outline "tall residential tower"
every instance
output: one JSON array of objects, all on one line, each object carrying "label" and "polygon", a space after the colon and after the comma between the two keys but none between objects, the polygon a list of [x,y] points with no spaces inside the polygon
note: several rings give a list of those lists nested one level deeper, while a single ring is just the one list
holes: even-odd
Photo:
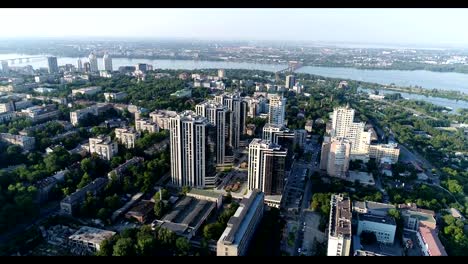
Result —
[{"label": "tall residential tower", "polygon": [[214,186],[216,179],[215,172],[216,152],[215,148],[216,142],[215,130],[206,117],[198,115],[192,111],[185,111],[170,119],[170,141],[171,163],[171,179],[173,184],[180,186],[189,186],[198,188],[202,188],[210,186]]}]

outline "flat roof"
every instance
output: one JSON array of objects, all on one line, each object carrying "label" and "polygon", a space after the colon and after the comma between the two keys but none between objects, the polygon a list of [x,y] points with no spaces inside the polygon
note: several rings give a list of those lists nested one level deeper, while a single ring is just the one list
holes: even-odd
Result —
[{"label": "flat roof", "polygon": [[213,192],[213,191],[206,190],[194,188],[192,188],[189,193],[190,194],[198,195],[203,196],[205,196],[213,198],[218,198],[222,195],[221,194]]},{"label": "flat roof", "polygon": [[332,195],[331,200],[331,205],[330,215],[331,213],[330,221],[331,219],[330,228],[330,234],[333,236],[351,236],[351,222],[352,216],[351,209],[351,205],[349,197],[345,197],[341,195]]},{"label": "flat roof", "polygon": [[87,226],[83,226],[77,231],[72,235],[68,238],[71,240],[77,240],[89,243],[98,244],[102,243],[104,240],[109,238],[115,235],[117,233],[116,232],[100,229]]},{"label": "flat roof", "polygon": [[425,212],[421,212],[412,210],[405,210],[404,213],[409,215],[411,217],[416,218],[420,221],[423,221],[435,224],[436,222],[435,218],[430,214]]},{"label": "flat roof", "polygon": [[362,221],[368,221],[378,223],[391,225],[395,225],[396,227],[396,223],[394,218],[389,216],[379,216],[368,214],[363,214],[359,215],[359,220]]},{"label": "flat roof", "polygon": [[205,200],[201,200],[186,196],[174,206],[173,210],[162,219],[163,222],[169,222],[175,224],[181,224],[187,227],[195,228],[200,226],[202,222],[206,219],[210,212],[216,207],[214,202],[212,202]]},{"label": "flat roof", "polygon": [[253,191],[248,193],[248,195],[243,198],[238,208],[233,216],[229,219],[227,228],[225,230],[219,240],[223,243],[232,244],[237,244],[242,237],[246,230],[251,219],[256,211],[256,207],[260,202],[262,206],[264,197],[257,189]]},{"label": "flat roof", "polygon": [[444,247],[439,239],[437,234],[432,230],[426,227],[419,227],[419,232],[421,235],[423,239],[426,244],[431,256],[447,256],[447,254]]}]

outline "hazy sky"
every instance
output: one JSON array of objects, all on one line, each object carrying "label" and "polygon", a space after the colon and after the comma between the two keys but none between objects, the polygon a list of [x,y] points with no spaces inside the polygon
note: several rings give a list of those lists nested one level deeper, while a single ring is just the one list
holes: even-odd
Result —
[{"label": "hazy sky", "polygon": [[213,9],[190,9],[0,9],[0,37],[6,38],[15,37],[70,37],[77,36],[114,37],[191,38],[221,40],[286,40],[337,41],[377,43],[410,43],[443,44],[447,43],[468,44],[468,9]]}]

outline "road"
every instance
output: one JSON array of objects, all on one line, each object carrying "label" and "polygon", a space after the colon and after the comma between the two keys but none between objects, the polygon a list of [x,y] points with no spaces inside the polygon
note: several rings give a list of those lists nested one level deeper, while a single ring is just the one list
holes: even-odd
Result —
[{"label": "road", "polygon": [[432,169],[436,169],[437,172],[438,170],[433,165],[418,153],[415,151],[410,151],[405,145],[401,144],[399,144],[400,150],[400,155],[402,155],[403,159],[409,161],[420,161],[425,169],[424,171],[427,176],[432,180],[433,184],[441,186],[440,185],[440,180],[438,176],[434,176],[432,173]]},{"label": "road", "polygon": [[[298,227],[295,238],[294,249],[293,255],[296,256],[301,254],[297,250],[302,246],[304,238],[303,225],[305,221],[305,212],[310,206],[310,202],[313,194],[312,191],[312,181],[309,180],[309,176],[315,171],[319,171],[319,163],[315,161],[317,161],[319,157],[320,149],[320,144],[307,143],[304,148],[305,153],[312,153],[311,161],[298,160],[294,162],[293,167],[291,170],[291,174],[290,179],[300,179],[304,170],[307,169],[309,172],[305,184],[300,192],[304,194],[303,195],[297,218],[296,219],[297,225]],[[289,189],[297,189],[290,184],[293,182],[288,182],[289,186]]]}]

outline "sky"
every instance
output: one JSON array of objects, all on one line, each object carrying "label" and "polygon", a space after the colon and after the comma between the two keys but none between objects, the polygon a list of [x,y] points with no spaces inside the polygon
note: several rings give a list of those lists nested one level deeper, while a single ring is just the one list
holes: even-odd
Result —
[{"label": "sky", "polygon": [[15,9],[1,8],[0,13],[0,38],[67,37],[82,37],[181,38],[219,40],[251,40],[310,41],[376,43],[401,44],[405,43],[438,45],[449,44],[463,45],[468,44],[468,34],[465,29],[468,24],[468,9],[359,9],[355,8],[317,9],[252,9],[219,9],[215,8],[197,9],[183,8],[143,9],[71,9],[46,9]]}]

